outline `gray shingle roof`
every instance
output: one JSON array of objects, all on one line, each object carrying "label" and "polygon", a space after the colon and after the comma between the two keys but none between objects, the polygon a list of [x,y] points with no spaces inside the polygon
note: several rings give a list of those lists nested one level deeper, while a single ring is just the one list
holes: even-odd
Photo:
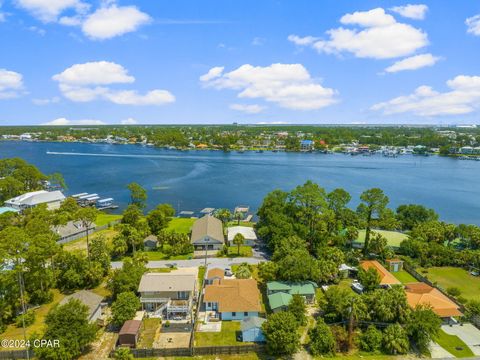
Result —
[{"label": "gray shingle roof", "polygon": [[196,276],[192,274],[181,274],[159,273],[147,273],[142,276],[139,286],[138,292],[165,292],[188,291],[194,291],[195,288]]},{"label": "gray shingle roof", "polygon": [[103,300],[103,297],[92,292],[87,290],[81,290],[79,291],[67,296],[60,301],[60,305],[64,305],[71,299],[76,299],[86,305],[89,309],[89,320],[93,316]]},{"label": "gray shingle roof", "polygon": [[224,241],[223,226],[222,222],[218,219],[209,215],[207,215],[197,220],[196,220],[192,227],[191,242],[194,243],[201,240],[207,236],[216,241],[223,243]]},{"label": "gray shingle roof", "polygon": [[241,321],[241,332],[249,330],[253,328],[261,328],[262,324],[266,321],[266,319],[254,316],[252,317],[248,317]]}]

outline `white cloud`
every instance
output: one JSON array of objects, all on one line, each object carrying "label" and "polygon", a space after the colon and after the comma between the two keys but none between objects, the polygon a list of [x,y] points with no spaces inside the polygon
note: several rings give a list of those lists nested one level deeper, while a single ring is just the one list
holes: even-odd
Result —
[{"label": "white cloud", "polygon": [[128,118],[126,119],[121,121],[121,124],[125,125],[129,125],[138,124],[138,121],[136,119],[132,118]]},{"label": "white cloud", "polygon": [[398,97],[385,102],[375,104],[371,109],[375,111],[380,111],[387,115],[406,113],[411,113],[420,116],[460,115],[474,112],[480,108],[480,76],[474,76],[460,75],[446,82],[450,90],[445,92],[440,92],[436,91],[429,86],[420,86],[412,94]]},{"label": "white cloud", "polygon": [[31,101],[36,105],[42,106],[60,102],[60,98],[56,96],[55,97],[49,98],[36,98]]},{"label": "white cloud", "polygon": [[103,125],[106,123],[105,122],[98,120],[87,119],[83,120],[70,120],[66,118],[58,118],[51,121],[42,124],[42,125],[53,126],[63,126],[84,125]]},{"label": "white cloud", "polygon": [[5,99],[14,98],[20,96],[22,92],[23,86],[23,78],[22,74],[4,69],[0,69],[0,99]]},{"label": "white cloud", "polygon": [[387,59],[407,56],[424,47],[428,44],[428,38],[426,33],[407,24],[397,22],[393,16],[385,13],[384,8],[377,8],[369,11],[357,12],[344,15],[340,20],[341,24],[357,26],[353,29],[342,27],[328,30],[327,33],[329,38],[325,40],[319,40],[313,36],[299,37],[295,35],[290,35],[288,39],[298,45],[309,46],[315,49],[319,52],[339,54],[345,52],[351,53],[355,56],[361,58]]},{"label": "white cloud", "polygon": [[82,13],[86,12],[90,7],[88,4],[78,0],[16,0],[16,3],[41,21],[46,23],[47,22],[52,22],[57,21],[58,16],[64,11],[69,9],[73,9],[77,12]]},{"label": "white cloud", "polygon": [[252,41],[252,45],[255,46],[261,46],[265,44],[266,40],[265,38],[259,37],[255,37]]},{"label": "white cloud", "polygon": [[149,15],[140,11],[136,6],[129,6],[119,7],[114,4],[107,7],[100,8],[86,18],[82,25],[82,30],[84,34],[93,39],[98,40],[108,39],[135,31],[141,26],[152,21]]},{"label": "white cloud", "polygon": [[256,98],[275,103],[284,108],[302,110],[310,110],[319,109],[330,105],[336,102],[336,92],[334,89],[323,87],[317,80],[313,79],[303,65],[299,64],[281,64],[277,63],[264,67],[246,64],[228,73],[224,73],[221,67],[212,68],[208,73],[200,77],[205,86],[217,89],[230,89],[239,91],[238,98]]},{"label": "white cloud", "polygon": [[467,26],[467,32],[477,36],[480,36],[480,14],[476,15],[467,19],[466,20],[465,22]]},{"label": "white cloud", "polygon": [[433,66],[441,58],[436,57],[429,53],[423,54],[410,57],[400,60],[396,62],[392,65],[386,68],[385,71],[391,73],[395,73],[401,71],[410,70],[414,70],[419,69],[424,67]]},{"label": "white cloud", "polygon": [[391,10],[399,14],[404,17],[413,19],[418,20],[423,20],[425,17],[428,10],[428,6],[423,4],[407,4],[409,5],[401,6],[397,6],[390,9]]},{"label": "white cloud", "polygon": [[248,114],[256,114],[262,112],[266,107],[256,104],[246,105],[248,104],[230,104],[230,109],[247,113]]},{"label": "white cloud", "polygon": [[128,105],[161,105],[174,102],[175,98],[171,93],[166,90],[155,89],[147,92],[143,95],[134,90],[119,90],[113,89],[108,85],[133,83],[135,78],[129,75],[127,70],[122,66],[113,62],[101,61],[73,65],[60,73],[55,75],[51,78],[58,82],[60,90],[65,97],[76,102],[87,102],[99,99],[107,100],[117,104]]}]

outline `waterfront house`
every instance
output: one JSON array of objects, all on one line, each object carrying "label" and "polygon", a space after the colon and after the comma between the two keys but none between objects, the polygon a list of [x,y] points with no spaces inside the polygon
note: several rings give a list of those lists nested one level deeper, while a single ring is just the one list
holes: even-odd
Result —
[{"label": "waterfront house", "polygon": [[61,191],[53,191],[39,190],[41,191],[29,192],[21,195],[11,199],[5,201],[5,206],[7,206],[21,211],[22,210],[34,207],[41,204],[46,204],[48,209],[51,210],[58,209],[63,201],[65,200],[65,197]]},{"label": "waterfront house", "polygon": [[8,212],[17,213],[19,212],[19,210],[11,207],[0,207],[0,215]]},{"label": "waterfront house", "polygon": [[306,303],[313,303],[315,300],[315,294],[317,285],[311,281],[299,282],[271,281],[267,283],[267,295],[270,308],[274,313],[285,310],[287,309],[290,302],[295,294],[302,296]]},{"label": "waterfront house", "polygon": [[173,319],[184,320],[189,318],[194,300],[197,292],[197,279],[198,269],[188,269],[183,269],[175,270],[168,273],[147,273],[142,276],[138,289],[143,310],[149,312],[151,316],[158,317],[163,317],[167,319]]},{"label": "waterfront house", "polygon": [[[52,231],[59,235],[60,239],[58,240],[60,243],[64,243],[86,236],[87,229],[81,221],[68,221],[65,225],[55,226],[51,226]],[[95,229],[96,225],[92,223],[88,230],[90,232]]]},{"label": "waterfront house", "polygon": [[300,143],[300,150],[304,152],[310,151],[314,150],[314,144],[313,140],[301,140]]},{"label": "waterfront house", "polygon": [[146,250],[154,250],[156,249],[158,244],[158,240],[157,236],[153,235],[148,235],[143,241],[145,251]]},{"label": "waterfront house", "polygon": [[433,312],[437,314],[440,317],[445,319],[450,317],[463,315],[459,309],[458,305],[437,289],[422,282],[410,283],[405,285],[405,292],[407,297],[407,301],[410,307],[414,308],[419,305],[426,305],[431,307]]},{"label": "waterfront house", "polygon": [[265,337],[262,330],[262,324],[267,320],[259,317],[249,317],[241,321],[241,325],[242,341],[245,342],[265,342]]},{"label": "waterfront house", "polygon": [[364,269],[365,270],[367,270],[371,268],[375,269],[379,275],[380,279],[380,284],[378,285],[385,286],[398,285],[402,283],[394,276],[381,264],[378,261],[374,260],[367,260],[361,262],[360,267]]},{"label": "waterfront house", "polygon": [[233,242],[235,235],[239,234],[243,235],[244,239],[244,245],[248,246],[252,246],[256,245],[257,241],[258,241],[257,236],[253,227],[243,226],[232,226],[234,227],[229,227],[227,230],[227,234],[228,242],[230,246],[236,246]]},{"label": "waterfront house", "polygon": [[142,321],[138,320],[127,320],[125,322],[120,330],[118,337],[118,346],[125,346],[135,348],[140,334],[141,327]]},{"label": "waterfront house", "polygon": [[205,310],[210,313],[210,319],[229,320],[242,320],[248,317],[258,316],[261,310],[260,294],[256,280],[252,279],[224,279],[220,280],[214,280],[213,283],[205,286],[204,301]]},{"label": "waterfront house", "polygon": [[65,297],[61,300],[59,304],[63,305],[69,302],[70,299],[74,299],[78,300],[82,303],[88,307],[88,320],[92,323],[96,321],[101,318],[102,312],[102,305],[103,297],[92,292],[87,290],[81,290]]},{"label": "waterfront house", "polygon": [[192,227],[191,238],[191,242],[196,250],[220,250],[223,246],[225,242],[224,238],[223,227],[222,222],[218,219],[208,214],[195,221]]}]

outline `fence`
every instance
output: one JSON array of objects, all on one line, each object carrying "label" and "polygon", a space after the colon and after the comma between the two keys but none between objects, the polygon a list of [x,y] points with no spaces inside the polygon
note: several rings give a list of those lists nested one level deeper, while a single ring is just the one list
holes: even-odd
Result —
[{"label": "fence", "polygon": [[[87,231],[85,230],[80,231],[80,232],[66,236],[56,242],[60,244],[65,244],[86,236],[87,235]],[[120,222],[120,220],[115,220],[107,224],[101,226],[97,226],[94,228],[89,229],[89,235],[93,235],[95,232],[103,230],[108,228]]]},{"label": "fence", "polygon": [[25,359],[30,358],[31,360],[34,356],[34,354],[33,350],[28,350],[28,354],[29,356],[27,358],[27,350],[14,350],[10,351],[0,351],[0,359]]}]

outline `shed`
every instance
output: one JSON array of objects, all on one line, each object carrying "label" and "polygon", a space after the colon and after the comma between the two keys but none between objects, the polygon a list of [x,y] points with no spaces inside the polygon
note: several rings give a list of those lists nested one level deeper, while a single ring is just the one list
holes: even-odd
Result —
[{"label": "shed", "polygon": [[143,240],[144,248],[148,250],[152,250],[156,249],[158,244],[158,240],[157,236],[153,235],[149,235]]},{"label": "shed", "polygon": [[392,259],[387,259],[386,262],[389,271],[392,272],[398,272],[403,270],[403,260],[396,258]]},{"label": "shed", "polygon": [[262,330],[262,324],[267,320],[259,317],[249,317],[244,319],[241,323],[242,341],[245,342],[265,342],[265,337]]},{"label": "shed", "polygon": [[135,347],[137,343],[140,333],[141,326],[142,322],[139,320],[127,320],[123,325],[119,333],[118,340],[118,346],[124,346]]}]

